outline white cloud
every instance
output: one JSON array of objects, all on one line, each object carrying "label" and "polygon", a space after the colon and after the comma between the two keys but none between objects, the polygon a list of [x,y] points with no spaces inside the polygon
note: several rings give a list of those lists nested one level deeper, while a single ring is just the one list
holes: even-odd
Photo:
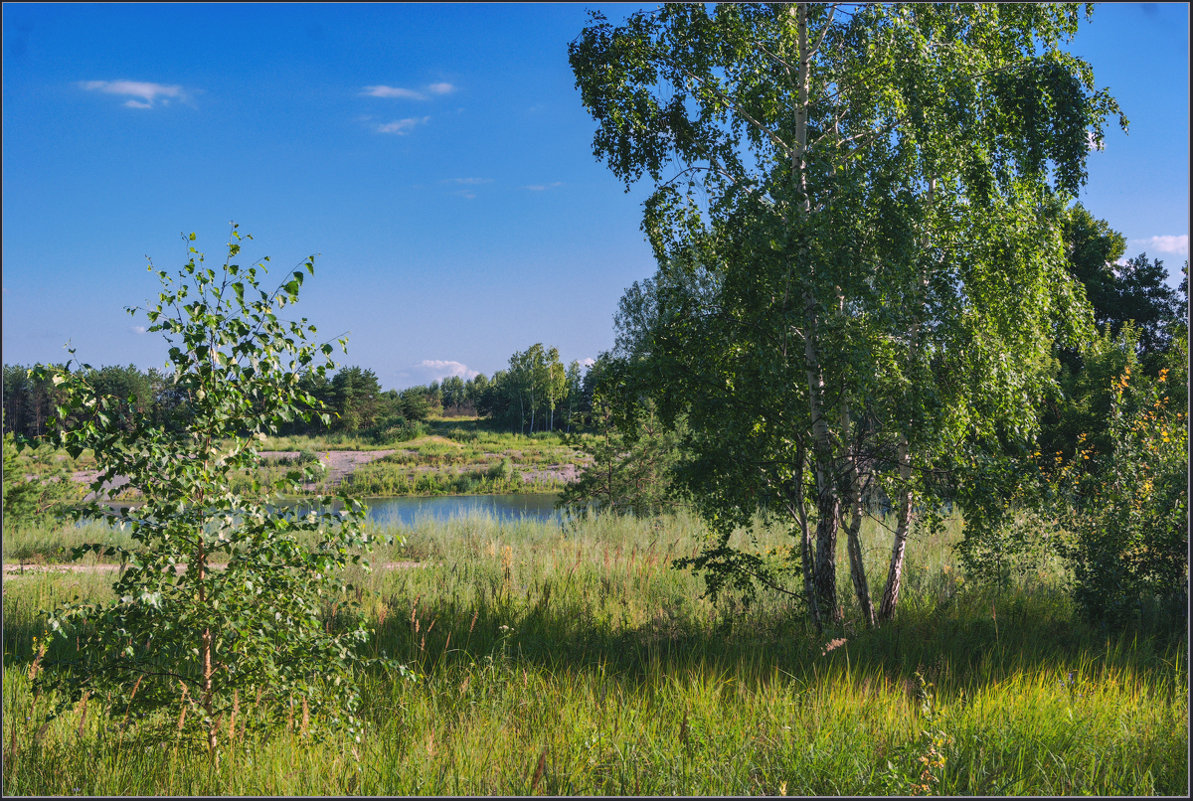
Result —
[{"label": "white cloud", "polygon": [[460,185],[475,185],[491,183],[492,179],[488,178],[470,177],[465,177],[463,178],[457,178],[443,179],[440,183],[452,183]]},{"label": "white cloud", "polygon": [[1187,257],[1189,252],[1189,239],[1187,234],[1180,235],[1159,235],[1142,239],[1132,240],[1140,248],[1148,251]]},{"label": "white cloud", "polygon": [[1101,151],[1105,149],[1105,141],[1097,138],[1093,132],[1086,130],[1087,150],[1092,151]]},{"label": "white cloud", "polygon": [[424,124],[430,120],[430,116],[425,116],[421,118],[407,118],[377,125],[374,129],[379,133],[404,135],[417,125]]},{"label": "white cloud", "polygon": [[188,93],[179,85],[166,85],[156,83],[124,80],[106,81],[79,81],[79,86],[85,90],[125,96],[130,97],[123,105],[130,108],[151,109],[160,98],[162,105],[167,105],[172,98],[183,101],[188,100]]},{"label": "white cloud", "polygon": [[429,95],[447,95],[457,90],[453,84],[443,82],[429,84],[421,91],[407,88],[384,85],[364,86],[360,94],[367,96],[382,98],[390,98],[414,100],[427,100]]},{"label": "white cloud", "polygon": [[426,96],[422,93],[414,90],[398,87],[394,87],[383,85],[363,87],[361,94],[368,96],[383,98],[395,98],[419,100],[425,100]]},{"label": "white cloud", "polygon": [[147,329],[145,326],[137,325],[131,327],[131,331],[136,334],[143,335],[147,333]]},{"label": "white cloud", "polygon": [[520,188],[531,191],[544,191],[550,189],[556,188],[563,185],[562,182],[557,181],[547,184],[541,184],[527,185]]},{"label": "white cloud", "polygon": [[596,360],[590,357],[586,357],[586,358],[579,360],[581,365],[586,368],[590,368],[594,365]]},{"label": "white cloud", "polygon": [[417,366],[436,371],[441,371],[442,377],[454,376],[458,376],[470,379],[478,375],[478,371],[472,370],[462,363],[457,361],[439,360],[424,360]]},{"label": "white cloud", "polygon": [[400,383],[407,386],[428,384],[433,381],[439,381],[452,376],[458,376],[466,380],[472,379],[479,373],[460,362],[451,360],[436,360],[426,359],[406,369],[397,372],[397,377]]}]

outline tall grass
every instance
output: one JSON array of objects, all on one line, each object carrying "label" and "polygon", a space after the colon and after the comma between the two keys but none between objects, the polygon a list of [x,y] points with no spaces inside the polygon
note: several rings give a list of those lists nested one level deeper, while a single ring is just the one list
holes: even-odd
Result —
[{"label": "tall grass", "polygon": [[[1056,565],[1045,565],[1001,591],[973,585],[957,569],[951,548],[959,529],[912,541],[902,606],[894,622],[870,632],[852,622],[819,636],[803,623],[793,599],[773,593],[709,603],[700,577],[668,567],[673,558],[695,554],[704,531],[696,519],[681,515],[662,519],[594,517],[562,525],[530,521],[498,524],[485,516],[420,524],[400,543],[374,555],[373,564],[418,563],[355,576],[377,632],[369,648],[398,658],[419,675],[414,681],[381,667],[364,677],[369,734],[359,746],[345,741],[309,742],[292,729],[236,743],[215,770],[201,754],[118,729],[119,713],[93,708],[81,723],[81,709],[49,725],[35,743],[45,701],[32,708],[27,679],[33,636],[41,635],[38,609],[74,595],[104,598],[111,576],[34,574],[6,577],[4,585],[4,782],[9,794],[545,794],[726,795],[763,794],[1014,794],[1185,795],[1188,769],[1187,651],[1183,640],[1106,634],[1075,621]],[[889,535],[877,526],[863,533],[872,582],[882,579]],[[765,528],[755,535],[760,552],[790,546],[783,531]],[[858,620],[846,596],[850,585],[843,566],[840,584],[849,622]]]}]

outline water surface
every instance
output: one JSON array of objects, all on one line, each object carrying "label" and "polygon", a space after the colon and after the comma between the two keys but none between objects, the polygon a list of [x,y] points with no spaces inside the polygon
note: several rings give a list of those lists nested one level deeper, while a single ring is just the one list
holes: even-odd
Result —
[{"label": "water surface", "polygon": [[[537,521],[562,521],[562,514],[554,508],[559,495],[555,493],[529,493],[496,495],[461,495],[422,497],[363,497],[359,499],[368,506],[368,520],[386,526],[411,527],[424,520],[443,521],[466,517],[487,516],[503,522],[527,519]],[[279,502],[282,507],[310,509],[310,503],[306,498]],[[138,506],[134,503],[115,503],[106,504],[114,509]],[[80,521],[79,525],[84,525],[88,521]],[[338,508],[338,501],[332,508]]]},{"label": "water surface", "polygon": [[538,521],[557,521],[561,519],[554,505],[558,497],[555,493],[531,494],[436,496],[432,497],[370,497],[361,499],[368,505],[369,519],[377,524],[410,527],[423,520],[446,521],[461,517],[484,515],[503,521],[527,519]]}]

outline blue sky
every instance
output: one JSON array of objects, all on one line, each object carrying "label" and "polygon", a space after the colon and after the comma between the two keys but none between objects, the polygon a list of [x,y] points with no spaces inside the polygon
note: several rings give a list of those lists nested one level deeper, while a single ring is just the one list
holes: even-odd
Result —
[{"label": "blue sky", "polygon": [[[502,369],[511,353],[539,341],[558,347],[564,360],[593,358],[613,344],[612,317],[624,287],[653,273],[653,259],[638,227],[646,187],[627,192],[590,151],[594,125],[580,104],[565,50],[585,24],[587,5],[65,5],[5,4],[3,13],[3,361],[10,364],[65,360],[68,339],[90,364],[163,365],[165,345],[122,310],[156,296],[158,283],[144,265],[174,270],[186,259],[180,233],[196,231],[199,249],[220,258],[232,219],[255,238],[243,255],[270,258],[279,272],[319,253],[297,309],[329,337],[349,332],[348,362],[375,370],[384,388],[399,388],[451,375]],[[1129,136],[1112,129],[1103,152],[1093,153],[1083,203],[1128,238],[1128,253],[1162,257],[1174,275],[1188,254],[1189,202],[1188,7],[1184,4],[1101,4],[1070,49],[1091,61],[1099,85],[1110,86],[1131,122]],[[638,6],[602,4],[610,20],[620,20]]]}]

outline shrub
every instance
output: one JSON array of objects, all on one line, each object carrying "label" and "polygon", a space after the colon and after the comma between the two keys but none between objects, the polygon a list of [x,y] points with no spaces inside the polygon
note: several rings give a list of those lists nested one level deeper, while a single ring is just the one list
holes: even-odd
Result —
[{"label": "shrub", "polygon": [[1188,437],[1184,414],[1170,403],[1165,369],[1155,381],[1133,378],[1130,366],[1113,382],[1109,428],[1110,449],[1100,452],[1089,446],[1084,435],[1080,438],[1077,456],[1057,471],[1054,513],[1074,537],[1064,552],[1074,570],[1075,600],[1086,617],[1113,625],[1149,622],[1183,624],[1187,615],[1188,567]]}]

